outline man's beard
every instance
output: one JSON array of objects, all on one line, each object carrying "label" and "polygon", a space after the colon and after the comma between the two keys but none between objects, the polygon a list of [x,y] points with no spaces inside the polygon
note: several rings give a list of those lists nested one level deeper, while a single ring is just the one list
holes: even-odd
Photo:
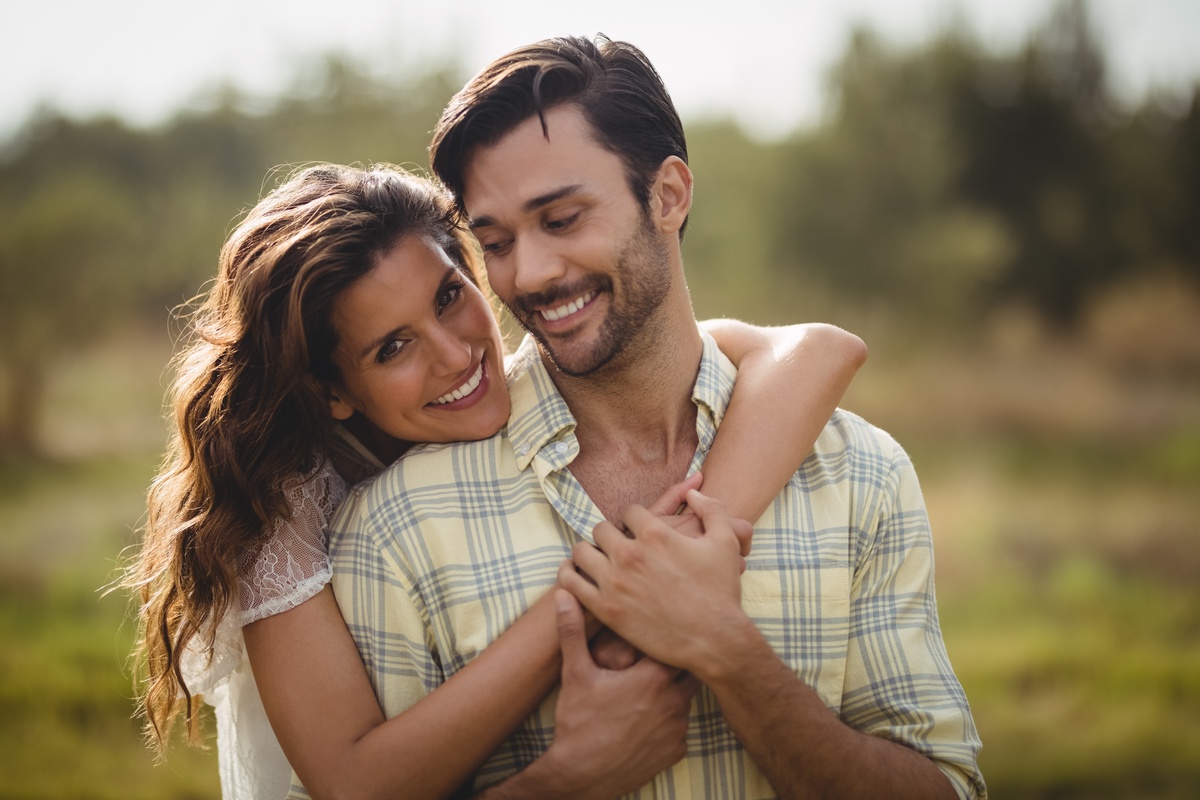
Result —
[{"label": "man's beard", "polygon": [[[669,293],[671,280],[666,248],[651,225],[647,214],[643,213],[638,228],[619,253],[614,273],[619,280],[621,298],[617,297],[612,276],[595,274],[570,284],[557,285],[548,291],[516,297],[509,307],[517,321],[538,340],[542,351],[561,372],[573,377],[592,375],[608,365],[617,356],[638,343]],[[544,335],[532,321],[538,318],[535,308],[553,306],[584,295],[592,291],[609,296],[609,308],[594,341],[586,347],[573,348],[571,342]]]}]

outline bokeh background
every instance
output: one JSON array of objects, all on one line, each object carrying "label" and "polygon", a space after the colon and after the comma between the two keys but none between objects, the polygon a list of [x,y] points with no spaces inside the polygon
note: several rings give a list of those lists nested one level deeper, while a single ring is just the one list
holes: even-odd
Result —
[{"label": "bokeh background", "polygon": [[1200,4],[1188,1],[962,2],[733,3],[562,3],[266,2],[50,2],[4,9],[0,71],[0,798],[217,798],[216,752],[177,745],[159,766],[141,743],[127,659],[133,636],[128,597],[104,592],[137,542],[145,492],[166,441],[162,402],[179,327],[170,311],[202,289],[234,220],[292,166],[318,160],[427,166],[425,144],[442,106],[469,75],[507,48],[551,34],[604,32],[640,44],[658,65],[684,113],[698,189],[684,254],[698,314],[774,323],[824,319],[862,334],[872,355],[843,404],[888,429],[909,448],[922,479],[936,535],[939,599],[945,638],[985,742],[982,764],[994,798],[1194,798],[1200,795]]}]

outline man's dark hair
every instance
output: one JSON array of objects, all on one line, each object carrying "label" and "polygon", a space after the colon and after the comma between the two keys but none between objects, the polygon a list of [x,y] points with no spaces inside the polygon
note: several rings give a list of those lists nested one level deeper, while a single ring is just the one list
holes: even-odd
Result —
[{"label": "man's dark hair", "polygon": [[435,127],[430,149],[431,168],[454,196],[459,213],[465,215],[463,200],[465,164],[477,148],[491,146],[531,116],[538,115],[545,136],[549,136],[545,114],[551,108],[570,104],[578,107],[590,125],[598,143],[622,159],[631,191],[644,210],[649,208],[649,189],[662,162],[672,154],[687,162],[687,149],[682,124],[662,79],[641,50],[626,42],[612,41],[601,35],[593,42],[581,36],[548,39],[516,49],[492,62],[451,99]]}]

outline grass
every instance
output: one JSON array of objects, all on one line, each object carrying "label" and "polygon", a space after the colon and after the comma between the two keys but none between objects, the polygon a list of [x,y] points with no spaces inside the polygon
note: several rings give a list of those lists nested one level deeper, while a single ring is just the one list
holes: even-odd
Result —
[{"label": "grass", "polygon": [[[973,361],[940,354],[923,362],[870,364],[846,404],[892,431],[909,448],[923,482],[937,541],[939,600],[946,642],[985,743],[982,764],[993,798],[1188,798],[1200,796],[1200,546],[1200,414],[1194,380],[1161,383],[1150,402],[1160,413],[1139,428],[1128,406],[1151,391],[1105,372],[1063,368],[1055,392],[1084,391],[1076,401],[1027,386],[1056,371],[1039,357],[1022,373],[1018,359],[997,363],[1003,381]],[[215,751],[176,745],[163,765],[144,747],[134,709],[127,659],[133,636],[126,597],[99,591],[114,578],[122,551],[132,544],[163,439],[160,378],[169,346],[164,336],[132,336],[78,357],[56,375],[42,431],[54,458],[41,463],[0,466],[0,525],[7,555],[0,565],[0,741],[0,798],[218,798]]]}]

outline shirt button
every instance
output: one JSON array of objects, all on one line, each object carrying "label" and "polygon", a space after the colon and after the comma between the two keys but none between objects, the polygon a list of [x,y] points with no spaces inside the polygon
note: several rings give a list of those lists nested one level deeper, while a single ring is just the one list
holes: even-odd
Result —
[{"label": "shirt button", "polygon": [[561,455],[567,453],[569,446],[564,442],[557,442],[554,446],[555,452]]},{"label": "shirt button", "polygon": [[520,456],[524,456],[528,454],[530,447],[528,444],[522,444],[517,451]]}]

